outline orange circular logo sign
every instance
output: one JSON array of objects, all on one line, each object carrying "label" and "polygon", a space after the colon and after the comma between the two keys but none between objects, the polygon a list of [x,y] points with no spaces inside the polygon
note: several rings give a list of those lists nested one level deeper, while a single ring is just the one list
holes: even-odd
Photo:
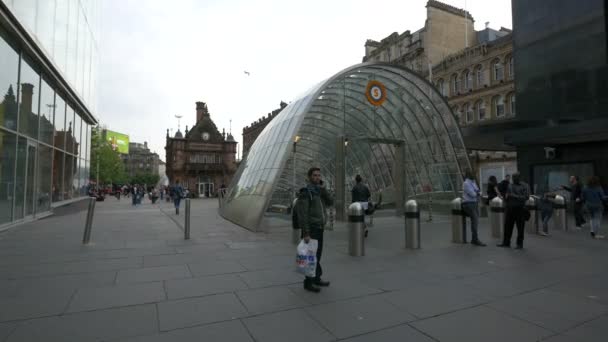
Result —
[{"label": "orange circular logo sign", "polygon": [[368,82],[366,89],[366,95],[367,99],[372,105],[376,106],[380,106],[386,99],[386,90],[385,85],[378,81],[373,80]]}]

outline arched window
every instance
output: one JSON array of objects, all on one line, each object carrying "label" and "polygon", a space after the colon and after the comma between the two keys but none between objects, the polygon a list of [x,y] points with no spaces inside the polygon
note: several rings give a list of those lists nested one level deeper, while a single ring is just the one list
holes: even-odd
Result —
[{"label": "arched window", "polygon": [[510,114],[514,116],[516,113],[516,101],[515,94],[513,93],[509,96],[509,100]]},{"label": "arched window", "polygon": [[439,79],[437,83],[437,88],[441,95],[445,97],[446,95],[447,97],[447,90],[445,86],[445,83],[443,79]]},{"label": "arched window", "polygon": [[508,75],[509,79],[513,79],[515,70],[514,69],[514,61],[512,55],[508,55],[505,60],[506,60],[506,64],[508,65]]},{"label": "arched window", "polygon": [[504,66],[499,59],[495,59],[492,63],[492,67],[493,71],[494,81],[499,81],[504,79]]},{"label": "arched window", "polygon": [[473,77],[472,73],[469,70],[465,70],[463,73],[463,80],[464,88],[462,89],[467,90],[472,89],[473,85]]},{"label": "arched window", "polygon": [[486,119],[485,101],[484,100],[480,100],[476,102],[475,108],[477,112],[477,114],[478,120],[482,120]]},{"label": "arched window", "polygon": [[473,108],[469,103],[467,103],[464,105],[464,109],[466,118],[466,122],[469,123],[473,122],[474,113]]},{"label": "arched window", "polygon": [[460,82],[459,78],[457,74],[453,74],[451,79],[452,87],[452,94],[453,96],[458,95],[460,88]]},{"label": "arched window", "polygon": [[476,84],[477,88],[479,88],[483,87],[485,83],[484,80],[484,72],[483,67],[482,65],[478,65],[475,69]]},{"label": "arched window", "polygon": [[492,101],[493,105],[493,107],[496,117],[501,117],[505,115],[505,113],[504,96],[500,95],[498,95],[493,97]]}]

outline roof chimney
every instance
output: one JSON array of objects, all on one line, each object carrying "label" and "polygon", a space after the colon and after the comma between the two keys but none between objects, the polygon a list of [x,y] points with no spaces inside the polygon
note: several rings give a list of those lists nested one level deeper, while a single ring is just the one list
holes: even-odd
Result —
[{"label": "roof chimney", "polygon": [[485,27],[486,29],[490,27],[489,26],[490,22],[488,21],[489,22],[485,22]]},{"label": "roof chimney", "polygon": [[208,116],[209,116],[208,110],[206,104],[203,102],[196,102],[197,122],[199,122],[203,117]]}]

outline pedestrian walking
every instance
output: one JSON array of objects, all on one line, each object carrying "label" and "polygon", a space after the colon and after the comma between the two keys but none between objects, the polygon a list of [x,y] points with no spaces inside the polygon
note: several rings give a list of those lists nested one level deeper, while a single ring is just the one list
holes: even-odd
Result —
[{"label": "pedestrian walking", "polygon": [[180,181],[176,180],[175,184],[173,187],[173,198],[176,214],[177,215],[179,215],[179,211],[181,200],[184,195],[184,190],[182,186],[180,185]]},{"label": "pedestrian walking", "polygon": [[321,179],[321,173],[319,167],[313,167],[308,170],[308,185],[299,191],[298,198],[296,205],[297,223],[302,232],[303,239],[307,243],[312,239],[317,240],[318,246],[316,254],[317,261],[315,273],[315,277],[306,276],[304,280],[304,288],[309,291],[314,292],[319,292],[321,287],[325,287],[330,285],[330,281],[323,281],[321,278],[323,271],[320,263],[322,255],[323,245],[324,229],[326,222],[325,207],[333,205],[333,200],[325,188]]},{"label": "pedestrian walking", "polygon": [[[364,215],[369,215],[373,213],[373,204],[370,205],[371,194],[368,187],[362,183],[362,178],[360,175],[356,175],[355,180],[356,184],[351,190],[351,197],[352,203],[359,202],[364,212]],[[365,237],[369,236],[368,235],[368,228],[366,224],[365,227]],[[363,223],[365,224],[365,218]]]},{"label": "pedestrian walking", "polygon": [[488,203],[485,204],[488,206],[491,200],[497,197],[502,197],[498,188],[498,182],[496,177],[492,175],[492,176],[489,177],[486,191]]},{"label": "pedestrian walking", "polygon": [[552,192],[547,192],[539,199],[538,206],[541,214],[542,230],[538,233],[543,236],[549,236],[549,232],[548,224],[553,214],[553,210],[554,201],[556,194]]},{"label": "pedestrian walking", "polygon": [[506,211],[504,229],[503,242],[496,246],[510,248],[512,235],[514,227],[516,224],[518,233],[517,238],[517,244],[516,249],[523,249],[524,234],[524,230],[526,218],[530,214],[525,207],[525,202],[529,199],[530,193],[529,187],[527,183],[521,181],[519,173],[513,173],[513,183],[509,185],[506,194]]},{"label": "pedestrian walking", "polygon": [[[462,208],[465,215],[469,217],[471,222],[471,244],[478,246],[487,246],[478,239],[478,229],[479,215],[478,204],[480,196],[480,190],[476,183],[472,172],[468,170],[465,174],[465,180],[463,184],[463,197]],[[466,229],[466,218],[465,221],[465,225],[464,229]]]},{"label": "pedestrian walking", "polygon": [[590,215],[590,234],[592,238],[598,239],[602,239],[605,237],[599,234],[599,230],[602,220],[604,201],[608,200],[608,197],[601,186],[598,176],[593,176],[588,179],[587,186],[582,191],[582,200],[586,207]]},{"label": "pedestrian walking", "polygon": [[571,199],[574,203],[574,207],[575,225],[577,230],[581,230],[584,225],[585,225],[586,221],[583,214],[584,204],[582,198],[582,185],[578,176],[572,175],[569,180],[571,186],[562,186],[562,190],[563,189],[571,193]]}]

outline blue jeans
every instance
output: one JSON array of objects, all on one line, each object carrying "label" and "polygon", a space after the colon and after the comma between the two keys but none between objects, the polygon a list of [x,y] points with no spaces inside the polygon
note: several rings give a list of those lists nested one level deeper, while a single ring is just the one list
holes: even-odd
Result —
[{"label": "blue jeans", "polygon": [[[477,202],[464,202],[462,205],[462,209],[466,216],[470,217],[471,223],[471,231],[472,237],[471,242],[479,241],[478,236],[478,225],[479,217],[478,206]],[[464,229],[466,230],[466,218],[464,221],[465,225]]]},{"label": "blue jeans", "polygon": [[181,198],[177,197],[174,200],[174,202],[175,208],[179,208],[180,206]]},{"label": "blue jeans", "polygon": [[553,210],[541,210],[541,217],[543,228],[542,228],[545,233],[548,233],[548,223],[552,216],[553,212]]},{"label": "blue jeans", "polygon": [[587,206],[587,208],[590,214],[590,230],[593,234],[598,233],[602,220],[603,211],[603,207],[599,207]]}]

